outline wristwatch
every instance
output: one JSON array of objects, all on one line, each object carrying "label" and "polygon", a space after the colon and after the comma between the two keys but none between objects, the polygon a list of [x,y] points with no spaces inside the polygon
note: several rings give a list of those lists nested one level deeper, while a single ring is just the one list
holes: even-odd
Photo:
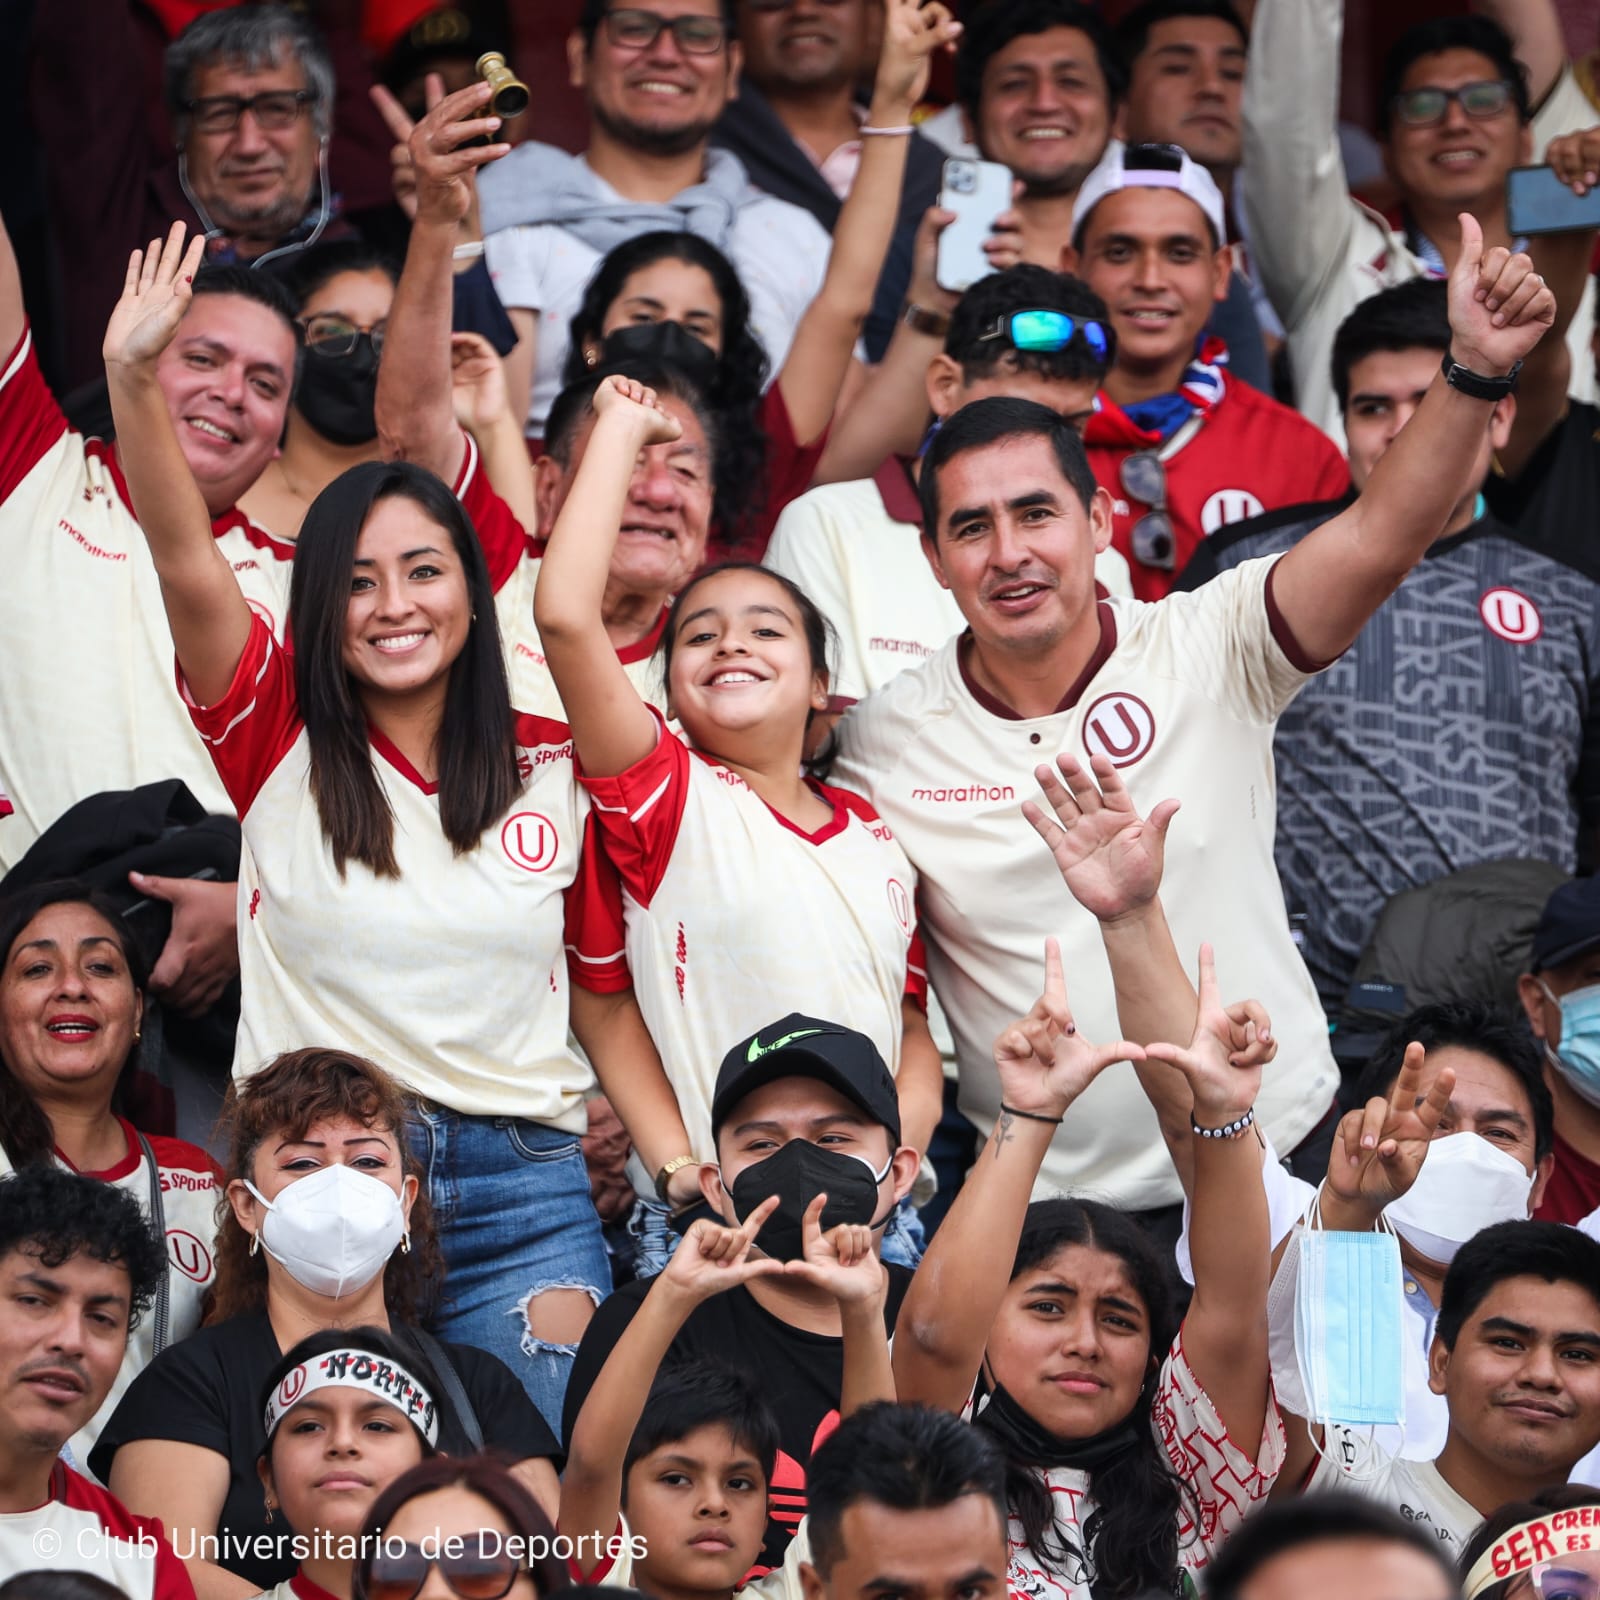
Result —
[{"label": "wristwatch", "polygon": [[662,1204],[670,1204],[668,1189],[671,1177],[677,1172],[685,1167],[698,1164],[696,1158],[688,1153],[673,1158],[663,1165],[655,1177],[655,1190]]},{"label": "wristwatch", "polygon": [[1514,392],[1523,363],[1519,360],[1507,375],[1495,377],[1486,377],[1456,363],[1448,347],[1442,361],[1442,373],[1450,386],[1473,398],[1495,403]]},{"label": "wristwatch", "polygon": [[932,337],[943,338],[947,335],[951,320],[948,314],[908,303],[903,314],[903,321],[915,331]]}]

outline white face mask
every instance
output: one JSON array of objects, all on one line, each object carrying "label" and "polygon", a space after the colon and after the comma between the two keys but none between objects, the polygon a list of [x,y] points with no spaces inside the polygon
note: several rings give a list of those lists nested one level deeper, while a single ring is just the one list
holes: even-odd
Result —
[{"label": "white face mask", "polygon": [[246,1180],[246,1186],[267,1211],[256,1236],[263,1247],[296,1281],[314,1293],[336,1298],[365,1287],[377,1277],[406,1232],[399,1198],[386,1182],[345,1165],[332,1165],[291,1183],[271,1202]]},{"label": "white face mask", "polygon": [[1384,1214],[1404,1240],[1429,1261],[1447,1266],[1465,1242],[1484,1228],[1503,1221],[1526,1219],[1533,1178],[1520,1161],[1475,1133],[1454,1133],[1431,1141],[1416,1180],[1408,1192],[1387,1207]]}]

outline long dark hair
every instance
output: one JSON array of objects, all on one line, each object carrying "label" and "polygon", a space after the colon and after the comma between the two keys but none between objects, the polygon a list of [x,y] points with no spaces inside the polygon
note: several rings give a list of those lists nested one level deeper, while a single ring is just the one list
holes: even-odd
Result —
[{"label": "long dark hair", "polygon": [[1156,1371],[1176,1332],[1176,1316],[1166,1267],[1146,1235],[1126,1213],[1092,1201],[1053,1198],[1030,1205],[1013,1266],[1012,1279],[1045,1263],[1066,1245],[1081,1245],[1119,1258],[1145,1305],[1150,1329],[1150,1373],[1127,1420],[1135,1424],[1136,1444],[1091,1473],[1087,1491],[1095,1508],[1084,1525],[1085,1551],[1076,1550],[1055,1521],[1053,1500],[1040,1469],[995,1429],[1007,1457],[1007,1499],[1034,1557],[1050,1569],[1070,1568],[1086,1558],[1094,1571],[1094,1593],[1105,1600],[1131,1600],[1146,1593],[1172,1594],[1179,1579],[1178,1526],[1192,1499],[1187,1486],[1173,1473],[1150,1424]]},{"label": "long dark hair", "polygon": [[327,486],[308,509],[296,550],[290,593],[296,690],[310,748],[310,783],[322,830],[341,876],[352,858],[380,877],[397,877],[393,815],[374,770],[365,712],[342,656],[352,568],[359,534],[380,500],[407,497],[448,534],[464,570],[471,616],[464,648],[450,668],[445,708],[438,735],[438,796],[442,830],[458,856],[475,849],[484,830],[508,809],[518,792],[514,720],[487,566],[470,520],[454,494],[435,475],[410,463],[371,463],[354,466]]},{"label": "long dark hair", "polygon": [[[76,880],[55,880],[26,887],[0,900],[0,972],[8,966],[13,948],[31,921],[48,907],[63,904],[83,904],[105,920],[129,970],[135,995],[143,995],[148,981],[148,965],[137,940],[130,937],[118,907],[104,894]],[[54,1145],[53,1129],[45,1112],[16,1079],[0,1051],[0,1144],[15,1170],[51,1161]],[[137,1068],[138,1046],[135,1041],[119,1071],[112,1091],[112,1110],[120,1110],[124,1092]]]},{"label": "long dark hair", "polygon": [[604,344],[602,329],[608,312],[633,274],[662,260],[677,260],[704,270],[711,280],[722,308],[722,344],[717,385],[706,397],[716,414],[721,442],[715,461],[714,537],[732,538],[742,524],[756,517],[765,506],[768,438],[761,424],[760,405],[770,370],[769,358],[751,327],[749,297],[734,266],[718,248],[688,232],[657,231],[638,236],[614,248],[599,264],[570,323],[569,350],[562,383],[572,383],[586,376],[585,343]]}]

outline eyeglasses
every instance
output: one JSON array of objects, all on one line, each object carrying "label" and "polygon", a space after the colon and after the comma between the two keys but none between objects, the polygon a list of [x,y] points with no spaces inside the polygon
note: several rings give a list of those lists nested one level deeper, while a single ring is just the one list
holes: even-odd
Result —
[{"label": "eyeglasses", "polygon": [[217,96],[186,102],[184,108],[196,129],[205,135],[234,132],[245,112],[249,112],[263,131],[281,131],[295,124],[305,107],[314,103],[317,97],[309,91],[269,91],[249,97]]},{"label": "eyeglasses", "polygon": [[1459,103],[1466,115],[1477,120],[1486,120],[1500,115],[1510,103],[1513,87],[1506,80],[1486,80],[1465,84],[1456,89],[1437,87],[1421,87],[1396,95],[1394,104],[1401,121],[1409,126],[1420,127],[1436,124],[1443,120],[1452,102]]},{"label": "eyeglasses", "polygon": [[345,318],[333,313],[316,314],[300,323],[306,349],[320,357],[336,358],[352,354],[363,334],[369,337],[375,354],[381,354],[386,333],[386,321],[381,321],[366,329],[362,329]]},{"label": "eyeglasses", "polygon": [[726,28],[720,17],[690,15],[668,18],[647,10],[632,8],[621,8],[606,12],[603,19],[606,35],[612,46],[631,49],[648,49],[653,47],[664,30],[670,30],[677,48],[685,54],[712,55],[722,51],[726,40]]},{"label": "eyeglasses", "polygon": [[1148,567],[1169,571],[1176,567],[1176,539],[1167,506],[1167,482],[1164,464],[1154,450],[1134,452],[1123,459],[1119,471],[1120,485],[1130,498],[1144,503],[1151,509],[1135,523],[1130,532],[1130,548],[1136,560]]},{"label": "eyeglasses", "polygon": [[1105,326],[1096,320],[1078,319],[1058,311],[1033,309],[1002,316],[980,337],[980,341],[1006,339],[1014,349],[1021,351],[1057,352],[1066,348],[1079,334],[1097,360],[1103,362],[1107,359],[1108,343]]},{"label": "eyeglasses", "polygon": [[522,1562],[507,1551],[487,1554],[469,1549],[461,1553],[431,1555],[418,1545],[393,1546],[382,1540],[368,1567],[365,1581],[360,1587],[368,1600],[416,1600],[431,1569],[436,1569],[451,1592],[462,1600],[502,1600],[525,1568]]}]

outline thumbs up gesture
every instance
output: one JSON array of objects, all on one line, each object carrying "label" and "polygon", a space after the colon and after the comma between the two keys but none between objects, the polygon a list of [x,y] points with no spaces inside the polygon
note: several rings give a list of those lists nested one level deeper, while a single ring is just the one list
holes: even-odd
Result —
[{"label": "thumbs up gesture", "polygon": [[1530,352],[1555,319],[1555,298],[1527,255],[1498,246],[1485,251],[1482,232],[1475,218],[1465,213],[1460,215],[1461,251],[1449,279],[1449,313],[1454,361],[1485,378],[1504,375]]}]

